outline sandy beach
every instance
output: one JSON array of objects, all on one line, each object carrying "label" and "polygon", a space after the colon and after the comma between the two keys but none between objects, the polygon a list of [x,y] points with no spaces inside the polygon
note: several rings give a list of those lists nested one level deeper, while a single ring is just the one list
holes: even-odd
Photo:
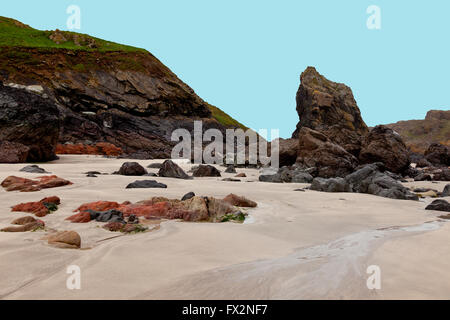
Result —
[{"label": "sandy beach", "polygon": [[[239,182],[225,182],[220,179],[235,176],[223,172],[225,168],[217,166],[222,172],[222,178],[196,178],[192,181],[155,177],[157,181],[167,184],[167,189],[124,189],[128,183],[149,178],[112,175],[126,159],[110,159],[98,156],[65,156],[57,160],[40,166],[55,175],[72,181],[74,185],[28,193],[0,191],[0,228],[6,227],[14,219],[27,214],[10,211],[10,207],[21,202],[38,201],[47,196],[59,196],[62,202],[58,211],[43,218],[47,229],[77,231],[83,242],[80,250],[61,249],[50,246],[42,238],[46,231],[19,233],[0,233],[0,271],[4,276],[0,278],[0,299],[7,299],[417,299],[450,299],[449,251],[447,245],[450,238],[450,225],[438,218],[439,212],[423,210],[432,199],[428,198],[419,201],[393,200],[366,194],[346,193],[326,193],[307,190],[303,192],[293,191],[308,184],[283,184],[259,182],[257,169],[236,169],[248,175]],[[258,208],[250,209],[245,223],[198,223],[175,221],[163,221],[160,229],[145,233],[129,235],[105,231],[97,221],[79,225],[65,220],[80,204],[101,200],[122,202],[128,200],[134,202],[158,196],[178,199],[191,190],[200,195],[222,198],[232,192],[258,202]],[[365,284],[369,275],[365,272],[369,265],[378,265],[381,271],[381,290],[369,290]],[[78,265],[81,271],[81,290],[69,290],[66,286],[68,265]],[[0,180],[12,175],[31,178],[41,175],[19,172],[23,164],[0,164]],[[408,183],[404,185],[435,188],[442,191],[445,182],[434,183],[425,181]],[[93,170],[109,174],[91,178],[82,173]],[[140,165],[146,166],[159,160],[139,160]],[[187,171],[193,165],[184,163],[181,167]]]}]

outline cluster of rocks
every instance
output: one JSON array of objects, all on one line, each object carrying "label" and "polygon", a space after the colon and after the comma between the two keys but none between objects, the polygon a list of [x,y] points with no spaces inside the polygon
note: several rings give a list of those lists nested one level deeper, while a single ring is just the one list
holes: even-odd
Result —
[{"label": "cluster of rocks", "polygon": [[[188,175],[181,167],[171,160],[167,160],[162,163],[154,163],[149,165],[148,168],[155,169],[159,169],[157,174],[149,172],[141,165],[136,162],[127,162],[123,163],[120,169],[116,172],[114,174],[129,176],[154,176],[165,177],[189,180],[195,177],[221,177],[221,172],[215,167],[211,165],[203,165],[193,166],[189,172],[191,172],[192,176]],[[167,188],[167,185],[158,182],[154,180],[136,180],[138,181],[128,184],[126,188]],[[234,166],[230,164],[225,171],[227,173],[236,173]],[[242,178],[246,177],[246,173],[240,173],[235,175],[236,178]],[[241,181],[238,179],[230,178],[226,178],[222,181]]]},{"label": "cluster of rocks", "polygon": [[133,216],[133,220],[140,217],[147,219],[180,219],[185,221],[198,222],[221,222],[233,220],[244,221],[245,215],[239,207],[257,207],[256,203],[244,197],[231,194],[223,199],[217,199],[213,197],[200,197],[192,193],[183,196],[182,200],[157,197],[135,203],[126,202],[121,203],[106,201],[102,201],[84,204],[75,210],[76,214],[68,218],[69,221],[76,223],[86,223],[93,220],[110,223],[111,222],[125,224],[125,219]]},{"label": "cluster of rocks", "polygon": [[279,139],[281,169],[275,170],[268,168],[262,170],[258,180],[265,182],[287,182],[310,183],[313,190],[336,192],[355,192],[368,193],[396,199],[417,199],[416,195],[400,184],[410,177],[417,181],[426,180],[450,181],[449,156],[448,148],[439,144],[431,144],[416,169],[411,164],[410,152],[399,134],[386,126],[381,125],[369,129],[364,122],[350,88],[343,84],[333,82],[320,75],[314,67],[308,67],[301,75],[301,82],[297,95],[297,110],[300,120],[291,139]]}]

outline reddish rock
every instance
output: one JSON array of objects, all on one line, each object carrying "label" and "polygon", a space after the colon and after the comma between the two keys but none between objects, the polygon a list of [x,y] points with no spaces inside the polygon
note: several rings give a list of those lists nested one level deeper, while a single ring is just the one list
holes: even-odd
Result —
[{"label": "reddish rock", "polygon": [[10,176],[6,178],[0,185],[7,191],[12,191],[31,192],[38,191],[42,189],[50,188],[59,187],[73,184],[69,181],[61,178],[53,175],[51,176],[47,176],[39,177],[33,180],[14,176]]},{"label": "reddish rock", "polygon": [[97,155],[114,156],[118,156],[123,154],[123,150],[113,144],[105,142],[100,142],[93,145],[79,144],[58,144],[56,148],[56,154],[74,154],[81,155],[79,154]]},{"label": "reddish rock", "polygon": [[236,177],[241,177],[244,178],[242,177],[247,177],[245,173],[240,173],[235,176]]},{"label": "reddish rock", "polygon": [[116,202],[104,201],[96,201],[98,202],[87,203],[82,205],[73,212],[81,212],[89,210],[98,211],[106,211],[112,209],[117,209],[120,205],[120,204]]},{"label": "reddish rock", "polygon": [[0,163],[22,163],[26,162],[30,148],[20,143],[11,142],[7,141],[0,141]]},{"label": "reddish rock", "polygon": [[23,212],[32,213],[39,217],[41,217],[45,216],[50,213],[50,211],[45,204],[51,204],[58,205],[60,204],[60,200],[58,197],[54,196],[55,197],[51,197],[45,198],[37,202],[34,202],[22,203],[15,206],[12,209],[13,212]]},{"label": "reddish rock", "polygon": [[256,207],[257,205],[257,203],[242,196],[239,196],[234,194],[230,194],[223,199],[224,201],[229,203],[232,205],[240,207]]},{"label": "reddish rock", "polygon": [[70,221],[74,223],[86,223],[91,221],[91,216],[89,212],[80,212],[80,213],[73,215],[65,219],[69,221]]}]

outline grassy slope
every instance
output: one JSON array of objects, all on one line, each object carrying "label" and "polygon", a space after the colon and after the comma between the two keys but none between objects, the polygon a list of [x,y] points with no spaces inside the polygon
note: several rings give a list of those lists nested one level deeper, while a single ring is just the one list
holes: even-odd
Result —
[{"label": "grassy slope", "polygon": [[[106,52],[110,51],[131,52],[148,52],[144,49],[119,44],[89,36],[90,35],[80,34],[73,32],[61,31],[60,33],[68,40],[59,44],[57,44],[49,38],[53,31],[43,31],[34,29],[16,20],[0,16],[0,47],[24,47],[48,49],[62,49]],[[227,127],[231,126],[246,129],[246,127],[218,108],[208,104],[213,116],[218,122]],[[84,40],[80,45],[76,45],[73,39],[78,36]],[[96,47],[95,49],[87,47],[88,41],[95,41]],[[78,65],[79,71],[85,71],[85,65]]]}]

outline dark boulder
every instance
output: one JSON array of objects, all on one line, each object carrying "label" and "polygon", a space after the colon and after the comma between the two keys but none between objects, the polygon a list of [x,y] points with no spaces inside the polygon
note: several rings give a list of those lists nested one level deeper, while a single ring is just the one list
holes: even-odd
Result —
[{"label": "dark boulder", "polygon": [[450,203],[445,200],[441,199],[437,199],[439,200],[435,200],[424,209],[427,210],[432,210],[439,211],[450,212]]},{"label": "dark boulder", "polygon": [[359,159],[361,163],[365,164],[377,162],[383,162],[386,168],[390,171],[396,173],[402,173],[410,166],[409,152],[400,135],[391,129],[383,125],[379,125],[372,129],[369,134],[365,136],[362,142],[362,148],[360,152]]},{"label": "dark boulder", "polygon": [[125,162],[121,167],[118,172],[118,174],[128,176],[142,176],[146,174],[148,174],[147,173],[146,169],[136,162]]},{"label": "dark boulder", "polygon": [[196,177],[220,177],[221,175],[220,171],[218,169],[211,165],[200,165],[194,170],[193,171],[193,176]]},{"label": "dark boulder", "polygon": [[312,182],[310,189],[315,191],[332,192],[351,192],[350,186],[344,178],[336,177],[338,178],[330,178],[328,179],[317,177]]},{"label": "dark boulder", "polygon": [[182,197],[181,201],[189,200],[190,199],[194,197],[195,197],[195,193],[194,192],[190,192],[186,194]]},{"label": "dark boulder", "polygon": [[344,177],[355,169],[358,163],[357,159],[355,157],[340,146],[332,142],[327,136],[320,132],[304,127],[303,127],[298,131],[299,143],[299,147],[297,163],[304,166],[317,168],[317,176],[326,178],[333,177]]},{"label": "dark boulder", "polygon": [[132,183],[128,184],[126,188],[128,189],[141,188],[167,188],[167,185],[162,183],[160,183],[154,180],[139,180]]},{"label": "dark boulder", "polygon": [[444,188],[442,193],[441,196],[444,197],[450,196],[450,184],[447,184]]},{"label": "dark boulder", "polygon": [[166,160],[162,165],[158,173],[159,177],[165,177],[183,179],[191,179],[191,177],[186,174],[183,169],[182,169],[176,164],[172,161],[170,160]]},{"label": "dark boulder", "polygon": [[34,173],[43,174],[50,173],[45,170],[45,169],[38,167],[40,166],[34,165],[29,165],[19,170],[22,172]]},{"label": "dark boulder", "polygon": [[436,181],[450,181],[450,169],[446,168],[444,168],[440,170],[439,171],[434,173],[433,176],[433,180]]},{"label": "dark boulder", "polygon": [[225,173],[236,173],[236,169],[235,169],[234,165],[228,165],[225,171]]},{"label": "dark boulder", "polygon": [[438,143],[434,143],[429,146],[429,147],[425,152],[425,156],[427,160],[435,166],[450,166],[450,151],[448,147]]}]

